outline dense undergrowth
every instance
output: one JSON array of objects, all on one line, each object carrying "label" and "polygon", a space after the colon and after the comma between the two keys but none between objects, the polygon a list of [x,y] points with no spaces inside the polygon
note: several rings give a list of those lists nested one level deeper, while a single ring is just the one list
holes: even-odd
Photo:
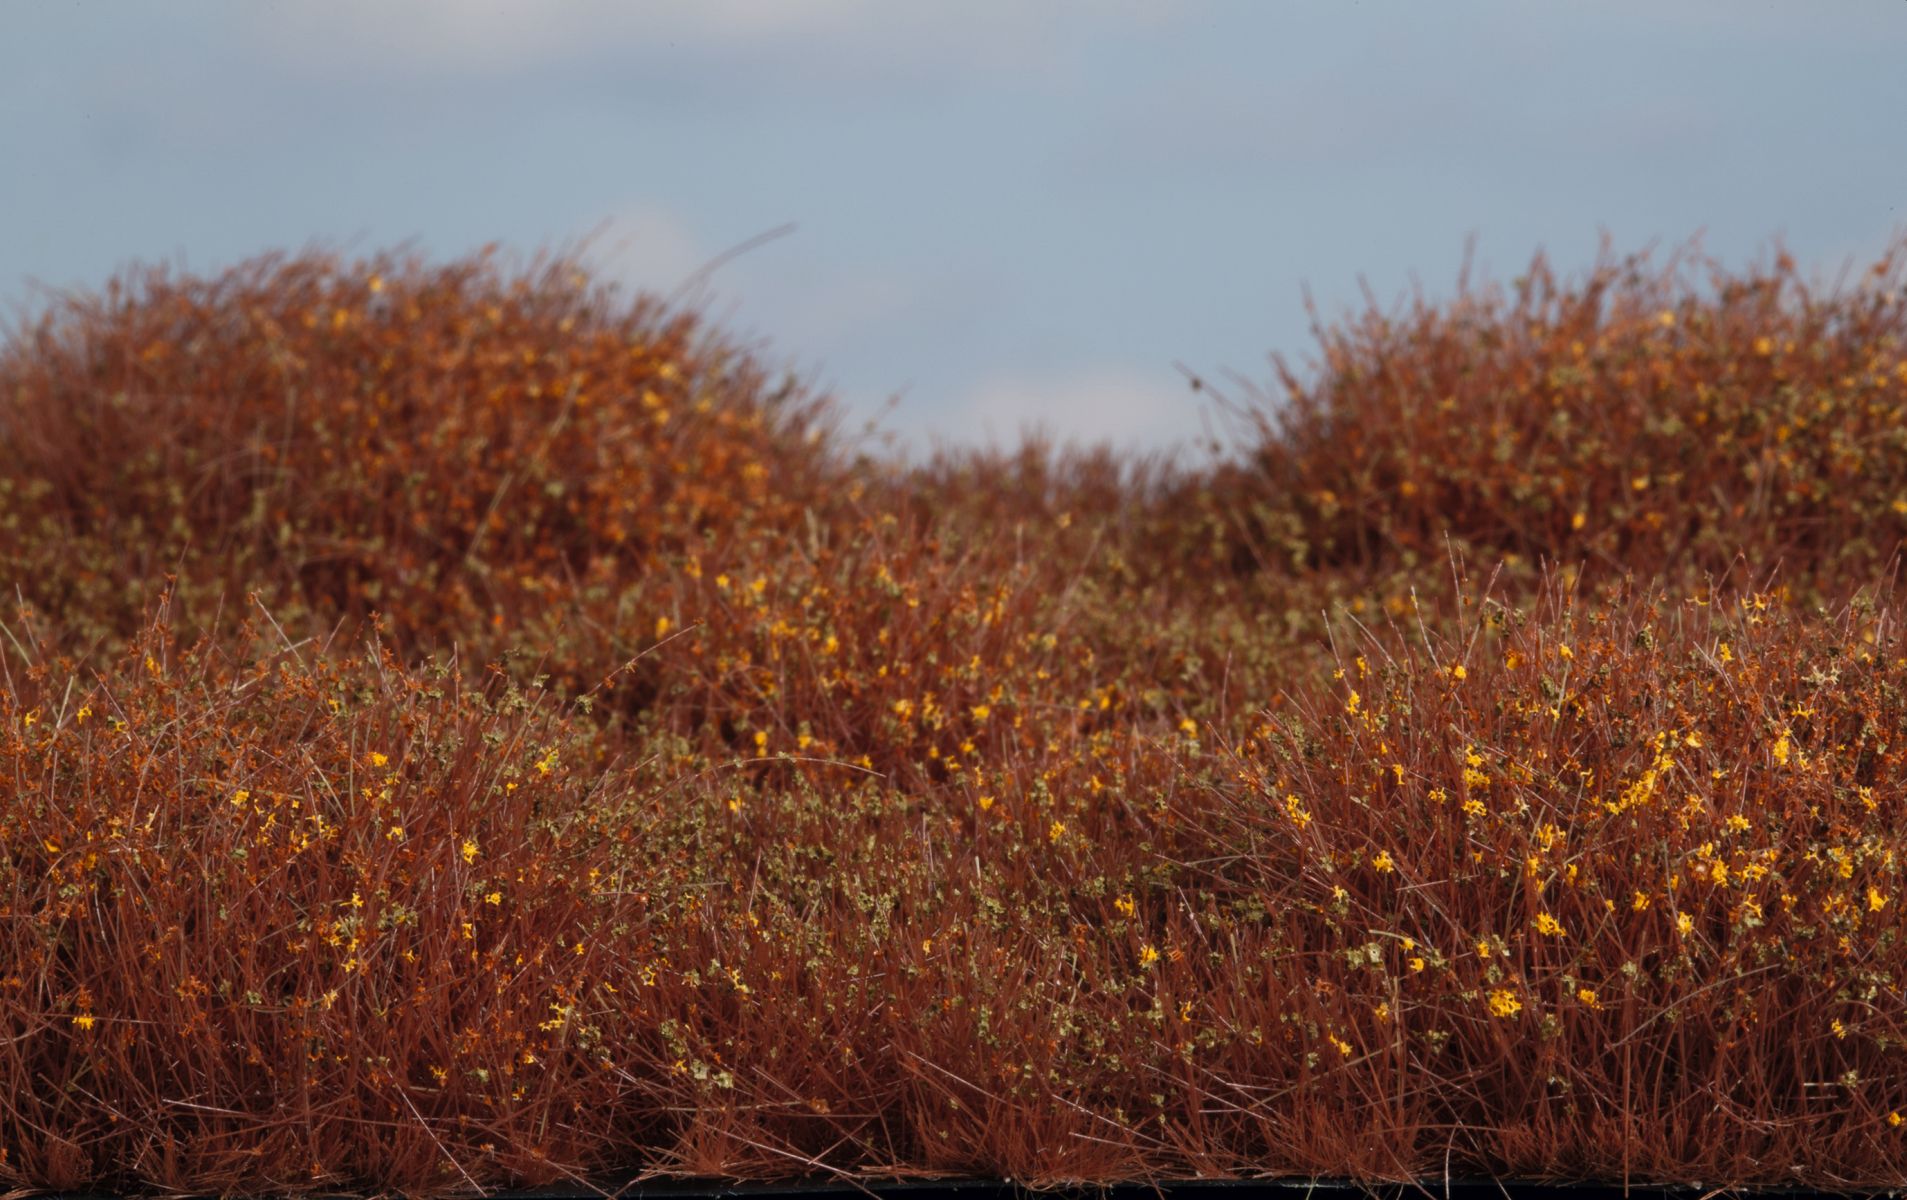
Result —
[{"label": "dense undergrowth", "polygon": [[1537,261],[1518,283],[1323,327],[1314,379],[1278,362],[1284,397],[1227,398],[1235,444],[1207,466],[1028,445],[896,465],[845,440],[830,403],[679,313],[593,287],[574,264],[263,258],[212,280],[149,272],[58,303],[0,348],[0,946],[0,1178],[18,1188],[431,1194],[640,1171],[744,1178],[949,1174],[1054,1181],[1296,1173],[1394,1180],[1456,1174],[1838,1187],[1898,1181],[1907,1165],[1902,867],[1907,671],[1892,577],[1907,518],[1907,321],[1896,252],[1851,287],[1811,292],[1786,258],[1737,276],[1693,258],[1607,260],[1572,282]]}]

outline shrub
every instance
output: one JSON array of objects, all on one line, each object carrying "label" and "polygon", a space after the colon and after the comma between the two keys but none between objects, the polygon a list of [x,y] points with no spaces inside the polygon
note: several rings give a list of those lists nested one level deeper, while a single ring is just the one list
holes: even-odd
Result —
[{"label": "shrub", "polygon": [[1644,255],[1602,260],[1581,280],[1561,281],[1539,254],[1512,293],[1463,283],[1448,303],[1417,301],[1402,313],[1368,312],[1316,332],[1321,354],[1317,379],[1307,382],[1280,356],[1273,360],[1287,399],[1278,409],[1263,395],[1229,405],[1251,433],[1246,459],[1199,483],[1206,519],[1223,536],[1236,566],[1430,568],[1445,557],[1445,536],[1477,556],[1582,565],[1600,574],[1676,575],[1726,572],[1739,554],[1765,568],[1779,562],[1797,587],[1844,572],[1864,577],[1889,559],[1907,531],[1907,304],[1902,304],[1900,269],[1907,241],[1897,241],[1856,286],[1818,294],[1802,282],[1790,257],[1736,275],[1689,252],[1656,269]]},{"label": "shrub", "polygon": [[582,577],[637,580],[658,558],[743,526],[789,527],[836,479],[829,404],[788,379],[776,384],[752,358],[647,296],[623,305],[566,259],[541,260],[512,278],[487,254],[436,268],[391,254],[353,263],[318,253],[254,258],[210,280],[152,269],[111,281],[102,294],[65,297],[0,351],[0,572],[69,633],[111,648],[132,634],[166,575],[176,575],[174,623],[185,632],[256,594],[301,635],[379,612],[386,636],[404,653],[448,652],[455,641],[484,658],[502,650],[526,615],[569,606]]},{"label": "shrub", "polygon": [[1390,1137],[1422,1156],[1399,1165],[1423,1173],[1444,1152],[1468,1169],[1533,1177],[1720,1178],[1771,1183],[1789,1170],[1876,1176],[1899,1168],[1904,1024],[1884,998],[1907,970],[1900,938],[1903,684],[1907,671],[1893,609],[1871,597],[1815,618],[1766,593],[1632,593],[1613,602],[1581,602],[1551,581],[1534,617],[1486,601],[1460,637],[1368,636],[1344,648],[1342,666],[1227,756],[1233,776],[1213,828],[1221,885],[1270,915],[1251,945],[1266,944],[1303,1002],[1293,1009],[1259,987],[1238,1002],[1285,1050],[1267,1057],[1238,1052],[1210,1065],[1210,1095],[1274,1128],[1283,1119],[1260,1097],[1329,1077]]},{"label": "shrub", "polygon": [[830,437],[830,408],[647,300],[616,310],[561,263],[512,281],[480,259],[435,271],[387,256],[348,267],[311,255],[73,300],[0,352],[0,584],[20,595],[0,634],[0,1175],[17,1187],[437,1194],[631,1174],[769,1178],[950,1173],[1043,1182],[1299,1174],[1409,1180],[1451,1172],[1801,1186],[1898,1179],[1907,1097],[1898,1014],[1901,749],[1907,669],[1888,572],[1901,470],[1894,300],[1806,296],[1786,264],[1699,296],[1632,261],[1565,288],[1538,262],[1514,306],[1480,296],[1325,333],[1326,373],[1282,415],[1249,415],[1244,458],[1200,468],[1038,445],[903,464],[848,457]]},{"label": "shrub", "polygon": [[86,683],[56,661],[10,670],[0,697],[0,913],[1,1078],[19,1082],[0,1103],[0,1172],[16,1184],[213,1190],[311,1187],[329,1181],[435,1187],[481,1175],[557,1179],[553,1166],[654,1126],[611,1128],[592,1098],[611,1090],[591,1013],[616,987],[634,988],[632,958],[665,915],[672,882],[699,878],[648,786],[601,757],[598,733],[563,721],[538,694],[440,666],[408,673],[386,653],[226,657],[211,642],[180,650],[160,622],[146,630],[117,669]]}]

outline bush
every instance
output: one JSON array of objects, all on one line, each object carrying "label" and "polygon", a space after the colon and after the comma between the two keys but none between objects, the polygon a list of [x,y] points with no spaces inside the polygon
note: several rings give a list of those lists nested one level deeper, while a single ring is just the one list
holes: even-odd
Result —
[{"label": "bush", "polygon": [[[481,658],[501,652],[526,616],[570,607],[584,579],[637,580],[659,559],[746,526],[789,527],[837,478],[829,404],[788,379],[775,384],[752,358],[646,296],[622,305],[566,259],[541,261],[512,278],[487,254],[438,268],[389,254],[351,264],[318,253],[251,260],[216,278],[174,277],[160,267],[112,281],[102,294],[65,297],[0,352],[1,572],[85,645],[123,645],[167,575],[177,576],[173,617],[182,631],[207,626],[254,594],[302,636],[380,613],[385,636],[405,653],[448,652],[455,641]],[[565,664],[596,677],[614,664]]]},{"label": "bush", "polygon": [[0,350],[0,585],[18,594],[0,632],[0,1168],[14,1187],[437,1194],[633,1174],[744,1178],[985,1174],[1035,1182],[1303,1174],[1398,1180],[1457,1173],[1796,1187],[1898,1179],[1907,1129],[1898,931],[1906,669],[1891,581],[1904,467],[1897,303],[1878,292],[1811,298],[1786,264],[1696,293],[1634,259],[1560,286],[1539,260],[1513,306],[1483,295],[1322,333],[1326,371],[1281,414],[1249,409],[1238,456],[1200,467],[1035,444],[904,464],[851,456],[832,438],[831,407],[646,299],[618,309],[562,262],[511,280],[488,265],[303,257],[73,299]]},{"label": "bush", "polygon": [[1736,275],[1689,252],[1656,269],[1645,255],[1601,260],[1584,280],[1560,281],[1540,254],[1507,298],[1500,289],[1461,287],[1452,300],[1388,314],[1377,308],[1317,333],[1321,357],[1317,379],[1306,382],[1283,358],[1273,358],[1287,401],[1276,409],[1262,396],[1232,406],[1252,433],[1246,459],[1200,485],[1236,566],[1436,570],[1448,537],[1477,557],[1520,559],[1528,580],[1539,561],[1580,565],[1600,574],[1690,577],[1729,571],[1738,555],[1764,569],[1780,562],[1791,581],[1869,575],[1895,553],[1907,528],[1907,308],[1900,290],[1904,242],[1897,242],[1856,287],[1817,294],[1801,281],[1791,258]]}]

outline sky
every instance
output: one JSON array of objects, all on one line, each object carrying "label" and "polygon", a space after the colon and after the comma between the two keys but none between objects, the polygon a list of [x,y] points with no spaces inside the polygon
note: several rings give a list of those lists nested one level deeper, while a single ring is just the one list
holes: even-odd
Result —
[{"label": "sky", "polygon": [[162,262],[209,274],[266,250],[330,249],[352,256],[404,244],[443,261],[495,242],[518,254],[581,246],[601,279],[699,304],[723,330],[837,398],[854,426],[873,419],[903,453],[939,444],[1011,446],[1025,432],[1151,451],[1192,445],[1223,423],[1184,372],[1271,389],[1270,353],[1304,364],[1312,344],[1306,288],[1327,321],[1363,307],[1363,285],[1384,305],[1451,294],[1471,237],[1475,277],[1508,282],[1540,248],[1566,274],[1589,267],[1605,233],[1617,254],[1690,241],[1736,268],[1771,260],[1777,241],[1824,279],[1871,262],[1907,222],[1907,2],[1356,0],[697,0],[648,4],[568,0],[182,0],[144,6],[0,0],[0,311],[14,320],[44,304],[44,288],[96,288],[130,264]]}]

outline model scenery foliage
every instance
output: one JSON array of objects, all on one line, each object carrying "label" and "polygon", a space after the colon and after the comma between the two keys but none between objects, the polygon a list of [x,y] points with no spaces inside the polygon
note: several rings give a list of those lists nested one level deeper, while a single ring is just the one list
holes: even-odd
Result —
[{"label": "model scenery foliage", "polygon": [[1907,521],[1905,242],[1850,284],[1811,288],[1786,256],[1735,274],[1698,255],[1611,257],[1567,280],[1539,257],[1515,283],[1319,323],[1317,361],[1221,401],[1231,440],[1204,465],[1027,444],[898,462],[845,435],[834,403],[677,309],[596,285],[573,259],[267,256],[212,278],[148,269],[55,302],[0,343],[0,1177],[10,1189],[442,1195],[612,1177],[1006,1177],[1033,1183],[1288,1175],[1395,1181],[1457,1176],[1850,1188],[1907,1175],[1906,662],[1894,575]]}]

